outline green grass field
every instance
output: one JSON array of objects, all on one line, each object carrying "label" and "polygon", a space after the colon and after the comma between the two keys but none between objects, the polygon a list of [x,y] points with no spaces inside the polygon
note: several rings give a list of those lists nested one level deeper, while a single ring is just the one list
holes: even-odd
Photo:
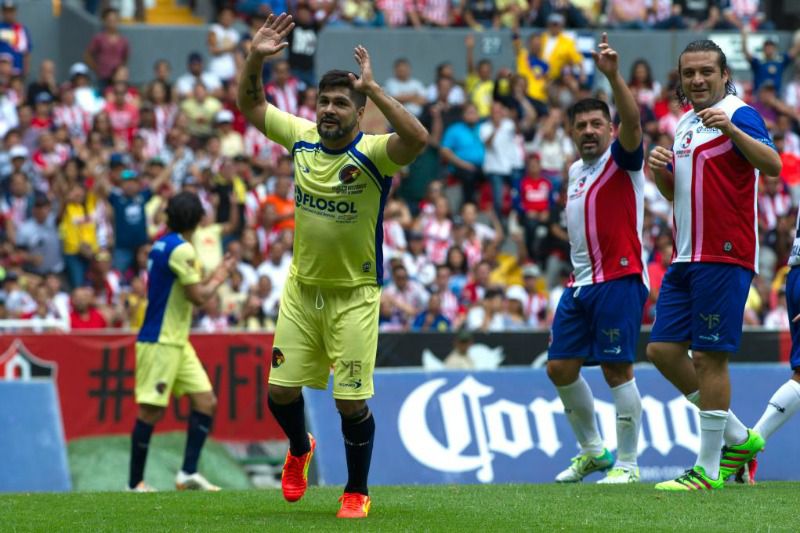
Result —
[{"label": "green grass field", "polygon": [[715,493],[665,494],[656,492],[650,485],[612,487],[592,485],[535,485],[376,487],[372,490],[373,507],[369,518],[359,522],[336,520],[335,514],[341,489],[311,487],[303,500],[294,504],[284,502],[279,490],[225,491],[217,494],[164,492],[155,494],[104,493],[32,494],[6,495],[0,497],[0,531],[92,532],[101,531],[275,531],[296,530],[319,531],[504,531],[648,531],[753,532],[800,531],[800,516],[797,511],[800,483],[766,482],[753,487],[729,486]]},{"label": "green grass field", "polygon": [[[117,491],[126,486],[130,453],[130,437],[125,435],[76,439],[68,443],[68,454],[73,490],[80,491]],[[174,432],[155,435],[152,440],[145,474],[148,483],[160,490],[170,489],[174,488],[174,477],[182,462],[186,437],[185,433]],[[203,451],[200,467],[209,480],[225,488],[246,489],[251,487],[247,476],[239,465],[220,444],[209,439]],[[0,522],[0,531],[4,530]]]}]

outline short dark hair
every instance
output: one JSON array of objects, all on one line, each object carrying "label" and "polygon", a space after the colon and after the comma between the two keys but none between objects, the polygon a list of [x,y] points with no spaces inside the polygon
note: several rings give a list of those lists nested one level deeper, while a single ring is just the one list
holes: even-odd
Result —
[{"label": "short dark hair", "polygon": [[105,9],[104,9],[101,14],[101,20],[103,20],[109,15],[113,13],[119,15],[119,10],[113,7],[109,7]]},{"label": "short dark hair", "polygon": [[193,230],[197,227],[205,213],[203,206],[198,196],[194,193],[185,191],[177,194],[169,200],[166,211],[167,217],[167,225],[172,232],[180,233]]},{"label": "short dark hair", "polygon": [[568,109],[568,118],[571,126],[573,124],[578,114],[594,111],[601,111],[606,119],[610,121],[611,119],[609,107],[604,101],[594,98],[587,98],[578,101]]},{"label": "short dark hair", "polygon": [[350,74],[355,74],[348,71],[334,69],[325,73],[320,80],[318,86],[318,90],[320,94],[325,91],[336,88],[345,88],[349,89],[351,99],[358,109],[366,105],[366,95],[354,89],[352,80],[350,78]]},{"label": "short dark hair", "polygon": [[681,78],[681,59],[684,54],[695,52],[716,52],[718,56],[718,64],[722,74],[728,73],[728,80],[725,85],[726,95],[730,94],[734,95],[738,94],[732,81],[726,55],[722,50],[714,41],[707,39],[691,41],[680,54],[678,60],[678,76],[679,82],[676,88],[676,94],[682,104],[686,104],[690,102],[682,89]]},{"label": "short dark hair", "polygon": [[408,59],[404,57],[399,57],[401,58],[397,58],[394,62],[394,66],[402,65],[403,64],[410,65],[410,63]]}]

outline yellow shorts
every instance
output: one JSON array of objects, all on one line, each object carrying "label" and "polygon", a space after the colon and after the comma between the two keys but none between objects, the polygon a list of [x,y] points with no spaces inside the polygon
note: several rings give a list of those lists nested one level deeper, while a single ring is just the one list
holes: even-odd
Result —
[{"label": "yellow shorts", "polygon": [[319,288],[302,284],[289,277],[283,291],[274,341],[269,383],[287,387],[306,386],[325,390],[333,367],[333,397],[339,399],[366,399],[374,396],[373,375],[377,351],[380,290],[379,286],[364,286],[352,288]]},{"label": "yellow shorts", "polygon": [[191,344],[180,346],[157,343],[136,342],[136,382],[135,391],[136,403],[167,407],[171,393],[177,397],[188,394],[212,391],[212,386],[208,377]]}]

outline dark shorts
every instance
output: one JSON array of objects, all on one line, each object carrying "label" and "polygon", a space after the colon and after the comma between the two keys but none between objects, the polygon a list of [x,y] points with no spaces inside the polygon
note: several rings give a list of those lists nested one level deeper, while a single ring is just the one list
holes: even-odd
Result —
[{"label": "dark shorts", "polygon": [[790,361],[792,370],[800,370],[800,322],[796,323],[791,321],[800,311],[800,267],[796,266],[791,268],[786,280],[786,292],[787,308],[790,325],[790,330],[792,342]]},{"label": "dark shorts", "polygon": [[548,359],[566,359],[585,358],[587,364],[622,362],[634,362],[642,318],[643,306],[649,293],[640,276],[636,275],[591,285],[567,288],[562,295],[557,308],[552,328],[552,340],[548,353]]},{"label": "dark shorts", "polygon": [[691,350],[737,353],[741,341],[744,310],[754,272],[740,266],[721,263],[673,263],[664,276],[656,305],[656,316],[649,342],[689,342]]}]

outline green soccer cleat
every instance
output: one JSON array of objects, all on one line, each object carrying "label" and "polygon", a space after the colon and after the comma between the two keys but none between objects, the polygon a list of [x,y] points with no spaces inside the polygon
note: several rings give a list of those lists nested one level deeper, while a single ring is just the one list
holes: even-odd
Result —
[{"label": "green soccer cleat", "polygon": [[708,477],[702,467],[698,466],[694,466],[676,479],[662,482],[655,485],[655,490],[670,491],[704,491],[724,488],[724,481],[721,476],[715,480]]},{"label": "green soccer cleat", "polygon": [[765,447],[765,441],[759,433],[751,429],[748,429],[748,438],[744,443],[737,445],[723,446],[720,464],[720,479],[725,480],[745,466]]},{"label": "green soccer cleat", "polygon": [[606,448],[600,456],[593,456],[589,454],[582,454],[573,458],[570,467],[560,473],[556,476],[555,481],[559,483],[572,483],[579,482],[585,477],[593,472],[609,470],[614,464],[615,460],[612,454]]},{"label": "green soccer cleat", "polygon": [[639,468],[637,467],[630,468],[617,466],[608,471],[605,478],[601,479],[596,483],[601,484],[621,484],[638,483],[640,480],[640,475]]}]

